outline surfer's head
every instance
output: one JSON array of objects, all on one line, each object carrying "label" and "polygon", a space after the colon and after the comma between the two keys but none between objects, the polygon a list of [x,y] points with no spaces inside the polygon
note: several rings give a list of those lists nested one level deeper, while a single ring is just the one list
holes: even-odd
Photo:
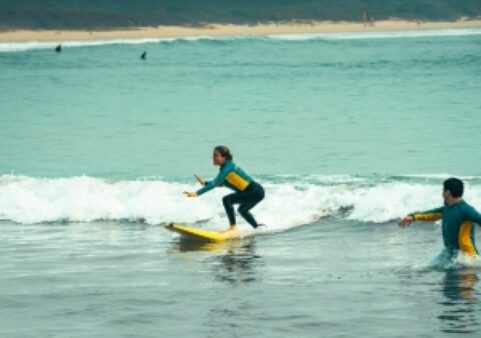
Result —
[{"label": "surfer's head", "polygon": [[462,197],[464,190],[464,186],[463,182],[459,179],[455,178],[450,178],[446,180],[445,180],[443,184],[443,194],[444,202],[448,204],[452,204],[453,201]]},{"label": "surfer's head", "polygon": [[228,147],[220,145],[214,148],[213,153],[213,161],[214,165],[222,165],[227,161],[232,161],[233,157]]}]

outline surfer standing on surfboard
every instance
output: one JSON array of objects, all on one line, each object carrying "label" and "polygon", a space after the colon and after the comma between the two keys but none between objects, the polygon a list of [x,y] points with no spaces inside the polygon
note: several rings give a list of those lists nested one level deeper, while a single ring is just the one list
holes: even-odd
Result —
[{"label": "surfer standing on surfboard", "polygon": [[249,176],[238,166],[233,161],[233,157],[229,149],[225,146],[216,146],[213,151],[213,164],[220,167],[219,173],[212,181],[207,181],[194,174],[198,182],[204,187],[195,192],[183,192],[188,197],[197,197],[214,188],[223,185],[235,191],[234,193],[227,195],[223,197],[223,203],[230,223],[230,227],[226,231],[236,230],[236,219],[233,204],[239,204],[238,211],[243,218],[254,228],[260,227],[250,212],[250,210],[264,198],[265,194],[263,187]]}]

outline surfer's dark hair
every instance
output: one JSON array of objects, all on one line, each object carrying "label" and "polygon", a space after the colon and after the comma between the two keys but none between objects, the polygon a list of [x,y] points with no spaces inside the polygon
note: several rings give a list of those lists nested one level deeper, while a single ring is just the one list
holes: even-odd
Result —
[{"label": "surfer's dark hair", "polygon": [[214,151],[217,151],[221,156],[225,158],[229,161],[231,161],[233,160],[233,156],[230,151],[228,147],[220,145],[214,148]]},{"label": "surfer's dark hair", "polygon": [[451,195],[455,198],[462,197],[464,190],[464,185],[462,181],[460,179],[456,178],[450,178],[446,180],[443,182],[444,191],[450,191]]}]

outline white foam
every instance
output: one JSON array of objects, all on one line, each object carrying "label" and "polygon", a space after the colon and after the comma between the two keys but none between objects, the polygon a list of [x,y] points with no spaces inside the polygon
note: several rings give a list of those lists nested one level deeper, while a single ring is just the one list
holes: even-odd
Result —
[{"label": "white foam", "polygon": [[41,179],[9,175],[0,177],[0,218],[22,223],[50,222],[63,220],[74,221],[115,220],[123,219],[132,220],[142,219],[151,224],[175,220],[182,222],[191,222],[212,217],[209,208],[205,207],[206,201],[199,201],[199,203],[190,203],[181,193],[189,187],[181,184],[158,181],[123,181],[115,182],[89,177],[78,177],[62,179]]},{"label": "white foam", "polygon": [[433,37],[452,36],[475,35],[481,35],[481,29],[477,28],[470,29],[450,29],[428,30],[416,30],[396,31],[374,32],[354,32],[332,33],[320,33],[298,34],[288,34],[268,35],[269,38],[281,40],[296,41],[313,40],[317,39],[334,40],[346,40],[369,39],[381,39],[404,38]]},{"label": "white foam", "polygon": [[[115,39],[99,40],[77,41],[68,41],[62,42],[62,47],[85,47],[109,45],[122,44],[134,44],[157,43],[168,43],[176,41],[193,41],[204,40],[223,39],[207,36],[194,36],[190,37],[171,38],[149,38],[127,39]],[[53,49],[60,43],[57,41],[29,41],[27,42],[0,42],[0,52],[14,52],[31,50],[42,49]]]},{"label": "white foam", "polygon": [[445,173],[439,173],[437,174],[416,174],[402,175],[405,177],[409,178],[413,178],[430,179],[443,180],[447,179],[451,177],[456,177],[464,181],[475,180],[480,180],[481,176],[469,175],[471,176],[463,176]]},{"label": "white foam", "polygon": [[[481,29],[477,28],[469,29],[455,29],[421,30],[396,31],[386,32],[354,32],[332,33],[307,33],[260,35],[213,36],[208,35],[165,38],[153,38],[119,39],[92,40],[84,41],[70,41],[62,42],[63,47],[81,47],[121,44],[169,43],[180,41],[194,41],[211,40],[220,41],[268,39],[274,40],[293,41],[320,40],[343,40],[376,39],[408,38],[431,37],[456,36],[481,35]],[[30,41],[26,42],[0,42],[0,52],[14,52],[43,49],[53,49],[58,45],[58,41]]]},{"label": "white foam", "polygon": [[440,254],[432,259],[427,265],[428,268],[441,269],[445,270],[462,269],[481,269],[481,257],[477,255],[471,256],[461,253],[454,256],[454,257],[445,250],[443,250]]},{"label": "white foam", "polygon": [[[223,195],[230,192],[225,189],[217,189],[198,198],[186,198],[181,192],[198,188],[194,185],[160,180],[112,181],[85,176],[79,177],[50,179],[11,175],[0,176],[0,219],[24,223],[68,221],[90,222],[96,220],[141,220],[151,224],[174,222],[190,223],[205,222],[212,228],[222,228],[228,224],[221,201]],[[308,183],[297,179],[275,183],[271,181],[262,182],[266,189],[266,199],[253,210],[259,222],[268,224],[270,231],[278,231],[310,223],[327,216],[337,217],[352,221],[381,223],[395,220],[413,211],[432,208],[442,205],[441,190],[439,183],[413,183],[393,181],[366,182],[345,178],[342,184],[336,176],[331,181],[327,177],[320,182]],[[472,185],[467,188],[466,198],[474,207],[481,208],[481,186]],[[248,227],[239,216],[239,224]]]}]

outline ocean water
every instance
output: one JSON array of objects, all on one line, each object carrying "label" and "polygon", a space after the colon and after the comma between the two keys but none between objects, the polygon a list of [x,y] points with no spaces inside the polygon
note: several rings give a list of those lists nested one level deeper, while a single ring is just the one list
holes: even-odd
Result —
[{"label": "ocean water", "polygon": [[[175,39],[126,40],[64,43],[62,54],[53,52],[56,42],[0,43],[0,336],[10,337],[243,337],[247,336],[346,337],[478,337],[481,333],[481,264],[478,259],[440,264],[437,258],[443,247],[439,223],[417,223],[401,231],[396,221],[408,212],[440,206],[442,181],[451,176],[461,177],[466,183],[466,201],[481,210],[481,134],[481,29],[384,33],[356,33],[216,38],[206,37]],[[221,245],[202,245],[186,242],[163,228],[163,224],[174,221],[216,230],[228,226],[220,199],[228,192],[223,187],[196,199],[186,199],[181,192],[196,189],[193,173],[209,178],[218,172],[211,162],[212,148],[220,143],[230,146],[235,161],[266,188],[266,199],[253,210],[257,218],[269,227],[256,235]],[[252,232],[242,219],[238,221],[242,232]],[[148,60],[139,59],[145,49]]]}]

